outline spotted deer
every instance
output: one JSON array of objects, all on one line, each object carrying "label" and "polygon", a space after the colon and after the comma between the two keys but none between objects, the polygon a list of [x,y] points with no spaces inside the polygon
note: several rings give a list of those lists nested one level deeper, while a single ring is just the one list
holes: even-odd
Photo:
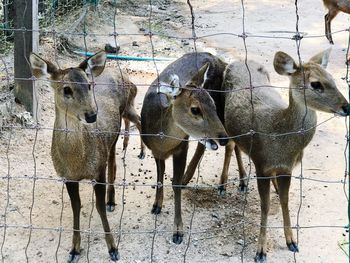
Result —
[{"label": "spotted deer", "polygon": [[[235,141],[241,150],[250,156],[255,165],[261,205],[261,225],[255,262],[266,262],[267,243],[266,234],[267,220],[270,204],[270,178],[276,178],[279,192],[280,204],[282,209],[285,240],[290,251],[297,252],[298,247],[292,232],[288,204],[289,188],[293,169],[302,158],[304,149],[309,143],[314,135],[317,123],[316,110],[344,116],[348,115],[348,102],[338,90],[332,77],[325,69],[328,62],[330,49],[314,56],[306,63],[299,65],[287,54],[281,51],[275,54],[273,65],[278,74],[288,76],[290,80],[289,89],[289,103],[285,102],[277,91],[265,86],[270,86],[269,77],[267,72],[262,65],[252,61],[248,62],[249,73],[244,62],[237,61],[226,67],[223,85],[226,91],[231,91],[226,95],[225,106],[225,126],[229,136],[248,134],[250,135],[237,137]],[[250,89],[245,89],[252,84],[254,88],[251,95]]]},{"label": "spotted deer", "polygon": [[334,44],[332,37],[331,28],[331,22],[339,12],[343,12],[349,14],[350,14],[350,0],[323,0],[323,2],[325,6],[328,10],[327,14],[325,16],[325,34],[327,39],[329,40],[330,44]]},{"label": "spotted deer", "polygon": [[76,67],[60,69],[50,62],[32,53],[30,59],[33,75],[38,78],[48,77],[54,90],[55,110],[55,117],[51,151],[54,167],[58,175],[66,180],[65,184],[70,198],[73,214],[73,230],[72,247],[69,253],[68,262],[76,263],[79,259],[81,250],[80,245],[81,241],[80,230],[80,214],[81,202],[79,194],[79,181],[85,179],[94,180],[94,190],[96,198],[96,207],[101,219],[111,260],[116,261],[119,257],[116,245],[108,223],[106,212],[106,170],[108,165],[108,180],[107,209],[113,212],[115,204],[113,184],[116,172],[115,153],[115,148],[121,124],[121,117],[139,124],[140,117],[136,113],[132,105],[133,97],[129,90],[135,88],[126,75],[104,72],[106,59],[106,54],[102,51],[85,60]]},{"label": "spotted deer", "polygon": [[217,140],[221,146],[228,143],[226,132],[217,114],[214,101],[207,91],[203,88],[215,70],[209,62],[201,63],[197,68],[197,62],[194,60],[180,67],[177,61],[167,67],[159,76],[159,85],[157,79],[153,82],[145,96],[141,112],[142,138],[147,147],[151,150],[156,162],[157,170],[157,178],[158,186],[156,190],[156,196],[151,213],[158,214],[161,212],[163,200],[163,182],[165,167],[165,160],[172,155],[173,161],[173,178],[172,182],[174,194],[175,209],[174,222],[173,242],[177,244],[181,244],[183,237],[183,225],[181,211],[181,188],[186,162],[189,136],[202,141],[209,148],[213,150],[218,149]]}]

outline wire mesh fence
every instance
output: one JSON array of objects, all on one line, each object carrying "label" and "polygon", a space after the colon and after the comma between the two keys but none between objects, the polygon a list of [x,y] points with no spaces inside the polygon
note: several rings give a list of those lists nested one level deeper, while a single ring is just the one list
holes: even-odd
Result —
[{"label": "wire mesh fence", "polygon": [[[112,183],[116,190],[116,209],[107,215],[121,262],[214,262],[252,262],[256,252],[260,227],[267,229],[268,261],[273,262],[344,262],[349,260],[340,248],[348,252],[344,241],[348,240],[346,211],[348,202],[348,123],[336,115],[321,113],[317,125],[307,126],[307,115],[310,110],[305,101],[306,110],[300,127],[294,130],[276,131],[254,130],[253,125],[259,110],[253,100],[256,91],[267,89],[277,90],[287,102],[291,89],[286,79],[273,74],[272,63],[274,53],[279,50],[287,51],[300,66],[313,55],[329,46],[324,34],[322,2],[309,4],[290,1],[256,3],[252,1],[190,1],[149,1],[39,1],[40,41],[39,54],[62,69],[78,64],[85,59],[75,52],[96,52],[101,49],[113,54],[105,67],[120,77],[121,89],[128,93],[130,88],[127,74],[138,88],[135,107],[139,113],[143,105],[143,99],[153,80],[159,89],[161,72],[169,63],[187,52],[199,53],[203,50],[214,52],[227,62],[232,62],[237,58],[242,60],[249,76],[249,85],[237,90],[207,90],[227,96],[233,92],[249,91],[251,97],[248,114],[253,129],[241,134],[228,134],[228,138],[237,141],[246,138],[250,139],[250,147],[243,157],[248,191],[241,193],[235,189],[241,181],[231,167],[232,178],[223,184],[227,187],[226,197],[218,197],[219,177],[224,157],[224,151],[204,152],[192,181],[186,186],[174,183],[172,165],[166,161],[165,182],[157,176],[156,161],[160,167],[161,159],[146,148],[146,158],[139,161],[139,133],[134,125],[129,132],[125,126],[112,131],[96,124],[94,129],[81,132],[68,124],[69,116],[65,115],[66,127],[54,126],[57,101],[51,86],[80,84],[80,81],[35,78],[15,78],[13,71],[13,31],[30,32],[31,28],[16,28],[11,21],[11,2],[3,0],[1,18],[3,22],[0,32],[1,70],[1,163],[0,198],[1,258],[3,262],[65,262],[71,249],[71,239],[74,231],[70,200],[64,185],[80,182],[81,212],[80,225],[82,262],[109,262],[103,231],[95,204],[95,191],[99,185],[110,186],[111,181],[79,180],[58,177],[51,159],[51,138],[53,132],[65,134],[91,134],[102,137],[119,136],[116,149],[116,179]],[[295,241],[300,247],[300,253],[290,253],[284,243],[282,214],[279,210],[279,197],[272,190],[270,216],[266,226],[260,223],[260,199],[255,186],[261,175],[257,174],[252,158],[256,136],[277,140],[282,137],[305,136],[316,127],[317,131],[292,175],[281,173],[271,177],[264,174],[264,179],[291,178],[290,207]],[[332,56],[336,61],[328,67],[341,91],[348,92],[349,81],[347,59],[349,43],[349,29],[342,25],[333,32],[335,43]],[[16,80],[34,81],[39,111],[33,118],[16,102],[12,92]],[[192,157],[197,139],[168,134],[166,109],[159,114],[162,123],[159,131],[152,133],[141,132],[143,137],[158,137],[161,147],[165,149],[167,140],[190,145],[188,160]],[[174,225],[173,193],[171,189],[183,188],[183,239],[180,245],[173,244]],[[271,76],[272,85],[256,85],[252,79],[253,69],[249,66],[251,58],[263,64]],[[150,214],[155,190],[164,189],[164,203],[161,214]],[[90,86],[103,89],[111,83],[92,79]],[[305,18],[315,4],[315,18],[309,20]],[[129,147],[123,149],[123,138],[130,136]],[[94,96],[94,103],[99,107],[98,97]],[[261,16],[259,9],[270,12]],[[307,76],[303,73],[305,91]],[[348,21],[345,15],[339,19]],[[191,85],[183,89],[194,89]],[[210,118],[204,114],[203,120]]]}]

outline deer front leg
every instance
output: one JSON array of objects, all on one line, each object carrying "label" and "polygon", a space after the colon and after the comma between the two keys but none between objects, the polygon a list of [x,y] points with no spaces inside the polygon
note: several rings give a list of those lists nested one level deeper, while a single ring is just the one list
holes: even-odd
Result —
[{"label": "deer front leg", "polygon": [[67,181],[66,186],[71,202],[72,209],[73,213],[73,229],[74,229],[72,241],[72,247],[69,253],[69,256],[67,262],[70,263],[77,263],[80,257],[80,245],[81,241],[80,230],[80,213],[81,203],[79,193],[79,186],[78,182],[68,182]]},{"label": "deer front leg", "polygon": [[195,153],[190,162],[183,177],[182,185],[187,185],[191,180],[192,179],[199,162],[204,153],[205,149],[205,147],[202,143],[198,143],[196,149]]},{"label": "deer front leg", "polygon": [[182,243],[184,233],[183,232],[183,227],[181,207],[181,188],[182,180],[184,173],[186,162],[188,146],[188,142],[182,142],[180,150],[173,155],[173,180],[172,182],[174,194],[174,199],[175,211],[174,224],[173,241],[176,245]]},{"label": "deer front leg", "polygon": [[156,163],[157,167],[157,179],[156,196],[151,212],[153,214],[160,214],[162,207],[164,193],[163,192],[164,170],[165,172],[165,160],[155,158]]},{"label": "deer front leg", "polygon": [[225,147],[225,152],[224,163],[221,176],[220,179],[220,183],[218,189],[218,193],[220,196],[224,196],[226,193],[226,185],[228,178],[228,172],[231,159],[233,150],[235,146],[234,142],[231,140]]},{"label": "deer front leg", "polygon": [[114,239],[111,233],[108,221],[105,207],[106,207],[105,197],[106,193],[106,185],[104,184],[105,180],[99,180],[99,181],[94,187],[95,194],[96,198],[96,208],[100,216],[105,234],[105,238],[107,245],[109,254],[112,261],[116,261],[120,258],[119,257],[118,251],[115,244]]},{"label": "deer front leg", "polygon": [[113,212],[115,209],[115,192],[114,183],[116,175],[116,171],[115,152],[115,146],[113,146],[110,152],[108,162],[108,180],[107,199],[107,203],[106,208],[108,212]]},{"label": "deer front leg", "polygon": [[260,232],[258,242],[258,246],[255,258],[254,259],[255,262],[266,263],[267,245],[266,232],[267,220],[269,211],[270,203],[270,179],[261,177],[263,173],[257,173],[258,179],[257,181],[258,185],[258,189],[260,197],[261,207],[261,213]]},{"label": "deer front leg", "polygon": [[277,180],[279,192],[279,197],[283,215],[284,228],[284,232],[287,246],[291,252],[298,252],[299,250],[296,241],[294,240],[292,231],[291,226],[289,211],[288,203],[289,201],[289,192],[291,176],[282,176],[281,177],[277,177]]}]

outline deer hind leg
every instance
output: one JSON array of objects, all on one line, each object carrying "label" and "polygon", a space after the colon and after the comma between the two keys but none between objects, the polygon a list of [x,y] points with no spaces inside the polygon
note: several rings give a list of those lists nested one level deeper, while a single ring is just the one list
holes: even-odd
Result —
[{"label": "deer hind leg", "polygon": [[96,198],[96,208],[100,216],[105,234],[105,238],[107,245],[109,254],[112,261],[116,261],[120,258],[119,257],[118,251],[115,244],[113,236],[111,233],[108,221],[105,207],[106,207],[105,197],[106,193],[105,176],[106,175],[103,175],[98,182],[94,187],[95,194]]},{"label": "deer hind leg", "polygon": [[329,41],[330,44],[334,44],[332,37],[331,28],[331,22],[335,16],[336,16],[339,11],[338,11],[334,9],[329,9],[328,13],[325,16],[325,33],[326,37]]},{"label": "deer hind leg", "polygon": [[140,153],[138,156],[139,159],[144,159],[145,155],[145,146],[142,139],[141,134],[141,119],[139,115],[136,112],[134,108],[130,106],[126,111],[125,115],[124,113],[126,119],[127,119],[135,124],[140,134],[140,149],[141,147]]},{"label": "deer hind leg", "polygon": [[226,185],[228,178],[228,172],[231,159],[233,150],[235,146],[234,142],[231,140],[225,147],[225,152],[224,163],[221,176],[220,179],[220,181],[218,189],[218,193],[220,196],[224,196],[226,193]]},{"label": "deer hind leg", "polygon": [[248,181],[247,177],[243,164],[241,151],[237,145],[235,145],[234,149],[238,166],[240,182],[239,185],[239,190],[243,193],[247,192],[248,188]]},{"label": "deer hind leg", "polygon": [[182,179],[186,165],[186,161],[188,148],[188,142],[183,141],[180,146],[179,151],[173,154],[173,177],[172,186],[173,184],[174,197],[175,211],[174,224],[173,241],[176,245],[182,243],[184,233],[183,232],[183,225],[181,211],[181,194],[182,188],[181,190]]},{"label": "deer hind leg", "polygon": [[164,193],[163,192],[164,170],[165,172],[165,160],[155,158],[156,163],[157,167],[157,181],[156,196],[151,212],[153,214],[160,214],[162,208],[163,200]]},{"label": "deer hind leg", "polygon": [[123,118],[125,126],[125,132],[123,142],[123,151],[126,150],[127,147],[129,142],[129,138],[130,134],[129,136],[130,126],[130,122],[127,118]]},{"label": "deer hind leg", "polygon": [[277,179],[276,177],[272,178],[271,177],[271,181],[274,187],[276,193],[279,194],[278,186]]},{"label": "deer hind leg", "polygon": [[298,247],[296,241],[294,240],[292,231],[291,226],[288,203],[289,199],[289,192],[291,176],[281,176],[277,177],[277,181],[279,190],[279,197],[283,215],[284,228],[284,232],[287,246],[291,252],[299,252]]},{"label": "deer hind leg", "polygon": [[78,261],[80,257],[80,245],[81,241],[80,230],[80,215],[81,203],[79,193],[79,186],[78,182],[68,182],[67,181],[66,186],[71,202],[72,209],[73,213],[73,229],[74,229],[72,241],[72,247],[69,253],[69,256],[67,262],[69,263],[73,263],[78,262]]},{"label": "deer hind leg", "polygon": [[205,147],[203,144],[199,143],[198,142],[197,147],[195,153],[190,162],[183,177],[182,185],[187,185],[191,180],[192,179],[199,162],[204,153],[205,149]]},{"label": "deer hind leg", "polygon": [[114,183],[116,176],[116,172],[117,166],[116,168],[115,153],[115,146],[113,146],[110,152],[108,162],[108,180],[107,199],[107,203],[106,208],[108,212],[113,212],[115,209],[115,192]]},{"label": "deer hind leg", "polygon": [[264,178],[262,173],[257,173],[258,179],[257,179],[259,195],[260,195],[261,209],[261,213],[260,232],[258,240],[258,246],[255,258],[254,257],[255,262],[266,262],[267,245],[266,230],[268,216],[270,205],[270,179],[268,178]]}]

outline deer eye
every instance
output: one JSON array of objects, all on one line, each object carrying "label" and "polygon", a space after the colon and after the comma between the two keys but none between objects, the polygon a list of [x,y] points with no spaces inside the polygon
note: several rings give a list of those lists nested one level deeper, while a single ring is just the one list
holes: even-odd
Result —
[{"label": "deer eye", "polygon": [[199,115],[201,112],[199,107],[191,107],[191,113],[194,115]]},{"label": "deer eye", "polygon": [[72,97],[73,96],[73,92],[71,88],[69,86],[65,86],[63,89],[64,93],[64,96],[68,97]]},{"label": "deer eye", "polygon": [[311,82],[311,87],[316,91],[322,93],[324,90],[324,88],[320,82],[316,81],[317,82]]}]

